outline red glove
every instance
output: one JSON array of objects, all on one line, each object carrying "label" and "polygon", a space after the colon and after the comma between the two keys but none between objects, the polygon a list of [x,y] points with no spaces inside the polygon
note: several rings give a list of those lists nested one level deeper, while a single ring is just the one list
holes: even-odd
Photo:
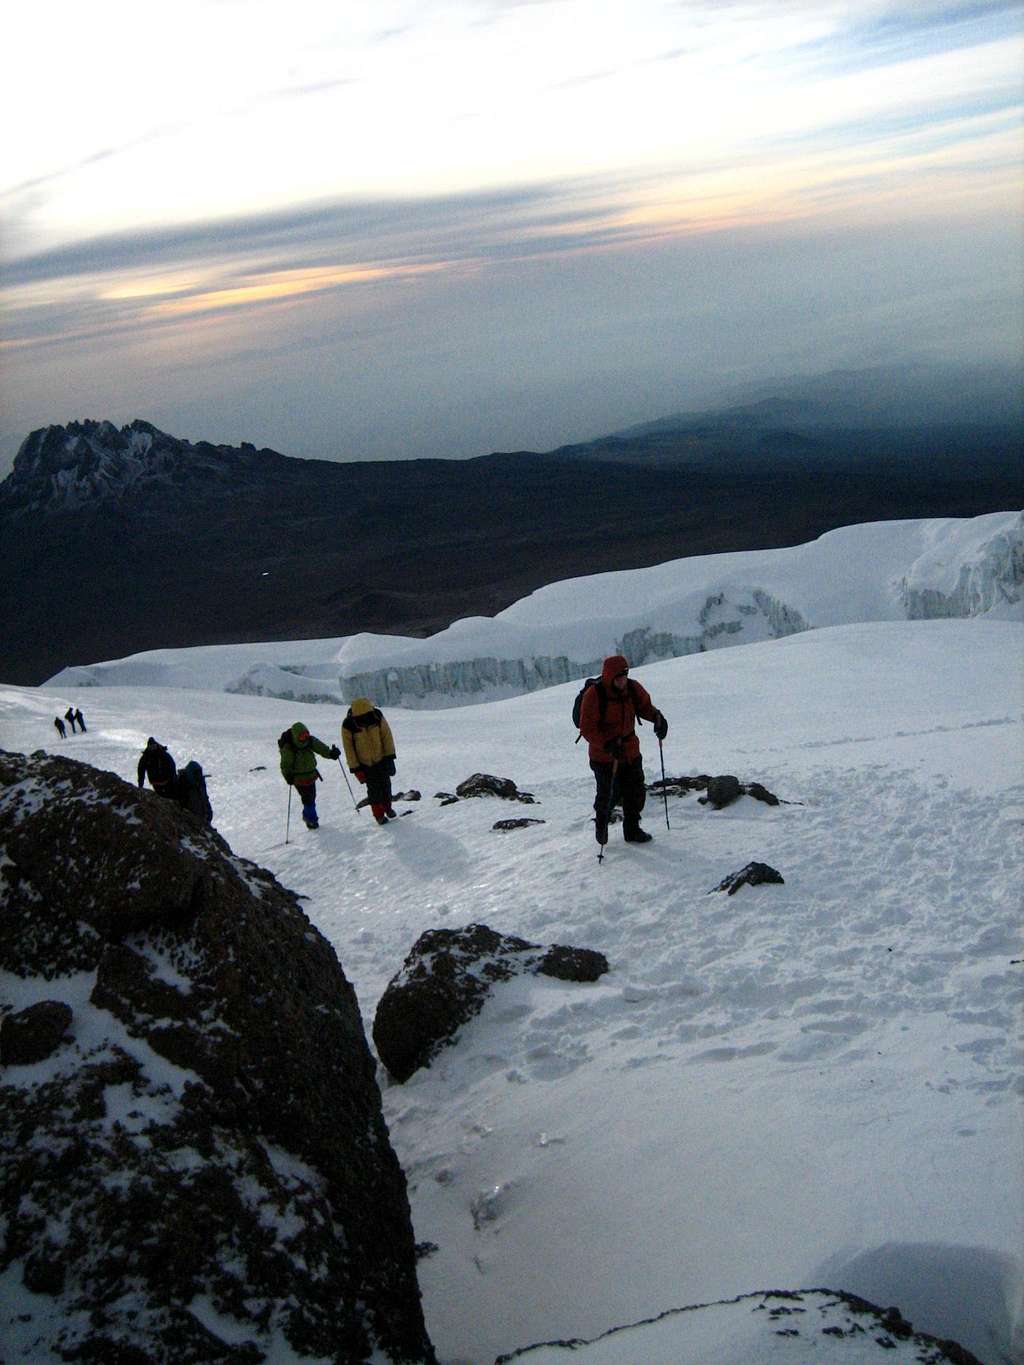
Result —
[{"label": "red glove", "polygon": [[365,784],[366,780],[366,774],[364,769],[360,768],[354,770],[354,775],[361,784]]}]

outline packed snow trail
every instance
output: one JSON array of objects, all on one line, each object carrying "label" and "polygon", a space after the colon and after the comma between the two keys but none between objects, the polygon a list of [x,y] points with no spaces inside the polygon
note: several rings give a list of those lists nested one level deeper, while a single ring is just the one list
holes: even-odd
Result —
[{"label": "packed snow trail", "polygon": [[[672,726],[664,747],[668,775],[731,772],[801,804],[771,808],[748,797],[715,813],[690,796],[670,799],[671,831],[653,798],[643,817],[655,843],[632,848],[615,827],[601,867],[591,824],[593,781],[569,719],[576,683],[501,703],[440,713],[391,713],[399,755],[395,789],[422,791],[415,817],[379,829],[325,762],[317,835],[295,828],[285,847],[286,789],[276,768],[276,735],[297,717],[330,744],[345,710],[162,689],[2,689],[3,746],[68,753],[134,780],[135,761],[149,733],[205,767],[217,826],[236,852],[273,868],[335,945],[369,1022],[382,991],[423,929],[479,921],[538,942],[574,943],[605,952],[613,970],[593,987],[532,978],[505,984],[453,1048],[404,1086],[383,1084],[392,1139],[408,1174],[417,1236],[439,1247],[419,1265],[429,1327],[443,1361],[481,1363],[531,1341],[597,1334],[684,1304],[717,1300],[761,1288],[830,1284],[900,1307],[919,1330],[957,1339],[988,1363],[1012,1361],[1021,1290],[1022,1205],[1020,1008],[1024,993],[1019,935],[1024,803],[1020,660],[1024,629],[1006,621],[937,621],[847,626],[650,666],[638,673]],[[478,770],[509,778],[538,798],[534,807],[480,798],[442,807],[433,797]],[[786,883],[708,895],[724,876],[755,860],[778,868]],[[90,733],[60,743],[51,722],[72,700],[83,707]],[[546,823],[496,834],[495,820],[524,813]],[[642,731],[649,780],[655,776],[657,745]]]}]

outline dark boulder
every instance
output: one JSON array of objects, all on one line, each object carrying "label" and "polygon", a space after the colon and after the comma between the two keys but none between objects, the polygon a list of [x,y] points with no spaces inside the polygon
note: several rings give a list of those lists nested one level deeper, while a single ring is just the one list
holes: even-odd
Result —
[{"label": "dark boulder", "polygon": [[171,803],[70,759],[0,753],[0,848],[6,903],[0,922],[0,970],[20,979],[17,1001],[71,999],[70,1036],[48,1062],[44,1079],[12,1064],[0,1075],[0,1274],[47,1299],[41,1306],[26,1293],[0,1314],[0,1337],[14,1329],[50,1359],[256,1363],[269,1357],[434,1362],[421,1313],[405,1180],[390,1145],[355,996],[331,947],[269,872],[234,856],[222,838]]},{"label": "dark boulder", "polygon": [[708,894],[725,891],[732,896],[742,885],[784,884],[784,878],[773,868],[763,862],[751,862],[738,871],[729,875]]},{"label": "dark boulder", "polygon": [[721,809],[735,800],[743,793],[739,779],[732,775],[720,775],[709,778],[705,798],[700,798],[702,802],[710,805],[716,810]]},{"label": "dark boulder", "polygon": [[44,1000],[24,1009],[4,1016],[0,1030],[0,1064],[7,1066],[28,1065],[44,1060],[56,1051],[64,1039],[72,1020],[72,1009],[62,1001]]},{"label": "dark boulder", "polygon": [[592,982],[609,969],[605,956],[592,950],[556,945],[546,948],[514,936],[502,935],[482,924],[472,924],[462,929],[431,929],[419,937],[398,974],[390,982],[376,1009],[372,1035],[382,1062],[394,1079],[404,1082],[454,1040],[458,1030],[481,1010],[493,984],[527,972],[574,981]]},{"label": "dark boulder", "polygon": [[510,779],[503,779],[488,774],[476,773],[459,784],[454,795],[461,799],[488,796],[530,804],[535,804],[535,799],[532,794],[518,790],[516,784]]},{"label": "dark boulder", "polygon": [[497,831],[509,831],[546,823],[543,819],[529,818],[518,818],[499,820],[492,826],[492,830]]}]

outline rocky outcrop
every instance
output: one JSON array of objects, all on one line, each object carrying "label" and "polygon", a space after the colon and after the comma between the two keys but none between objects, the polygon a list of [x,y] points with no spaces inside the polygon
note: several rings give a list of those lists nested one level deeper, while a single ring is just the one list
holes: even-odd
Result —
[{"label": "rocky outcrop", "polygon": [[[168,435],[149,423],[138,419],[120,429],[108,421],[87,420],[33,430],[20,447],[9,479],[0,488],[0,506],[6,510],[25,511],[54,510],[119,499],[136,487],[156,493],[197,475],[228,481],[239,465],[257,455],[254,445],[246,443],[237,448],[202,442],[196,444]],[[274,457],[274,452],[264,451],[259,454]]]},{"label": "rocky outcrop", "polygon": [[528,972],[569,981],[594,982],[609,969],[606,958],[594,950],[556,945],[546,948],[513,936],[503,935],[482,924],[472,924],[460,930],[430,930],[419,937],[398,974],[391,980],[376,1010],[372,1034],[382,1063],[395,1079],[404,1083],[421,1067],[428,1065],[443,1047],[453,1042],[459,1029],[480,1012],[494,984]]},{"label": "rocky outcrop", "polygon": [[0,753],[0,1004],[4,1069],[0,1078],[0,1272],[6,1280],[0,1332],[13,1358],[242,1363],[309,1357],[322,1361],[434,1362],[420,1307],[405,1180],[391,1148],[355,996],[330,946],[271,874],[233,855],[222,838],[173,804],[70,759]]},{"label": "rocky outcrop", "polygon": [[536,799],[531,793],[520,791],[513,780],[482,773],[477,773],[457,785],[455,793],[442,791],[435,793],[435,798],[443,805],[453,804],[461,800],[480,797],[492,797],[527,804],[537,804]]},{"label": "rocky outcrop", "polygon": [[744,794],[771,806],[783,804],[801,804],[782,800],[759,782],[741,782],[733,775],[728,774],[713,776],[703,774],[690,777],[686,776],[659,779],[647,784],[647,792],[659,796],[664,792],[668,795],[685,796],[694,791],[703,792],[697,801],[703,805],[709,805],[716,810],[722,809]]},{"label": "rocky outcrop", "polygon": [[476,773],[456,786],[456,794],[460,799],[483,796],[492,796],[528,804],[535,804],[535,799],[531,793],[520,791],[511,779],[498,778],[488,774]]}]

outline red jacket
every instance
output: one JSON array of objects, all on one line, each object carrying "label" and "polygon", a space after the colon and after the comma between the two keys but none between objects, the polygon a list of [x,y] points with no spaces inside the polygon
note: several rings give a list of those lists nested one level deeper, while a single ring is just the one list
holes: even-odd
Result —
[{"label": "red jacket", "polygon": [[[585,691],[581,705],[579,727],[589,746],[589,757],[592,762],[611,763],[614,757],[604,748],[607,742],[616,738],[621,739],[620,761],[631,762],[640,756],[640,744],[635,732],[635,717],[654,722],[659,714],[646,690],[635,680],[629,680],[625,691],[620,693],[611,680],[629,667],[623,656],[612,656],[604,661],[601,681]],[[599,689],[603,689],[606,699],[603,717]]]}]

